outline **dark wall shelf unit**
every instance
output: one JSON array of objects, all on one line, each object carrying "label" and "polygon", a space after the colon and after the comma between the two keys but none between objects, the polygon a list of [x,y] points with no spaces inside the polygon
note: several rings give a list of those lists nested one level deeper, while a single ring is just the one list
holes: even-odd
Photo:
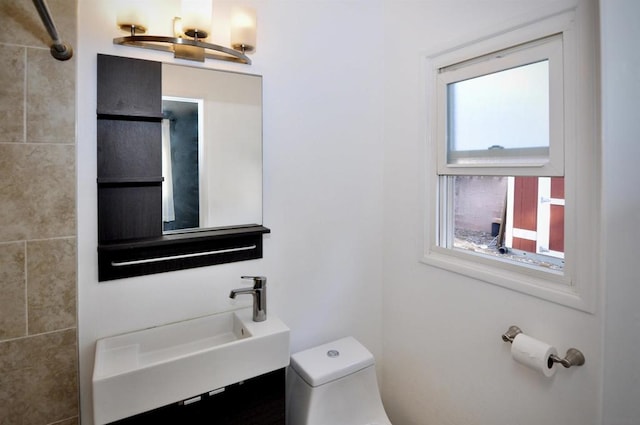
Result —
[{"label": "dark wall shelf unit", "polygon": [[261,224],[209,229],[164,235],[162,219],[162,65],[158,62],[99,54],[98,58],[97,77],[97,156],[99,281],[103,281],[203,266],[262,258],[262,235],[271,232]]},{"label": "dark wall shelf unit", "polygon": [[124,240],[113,243],[100,244],[98,248],[99,258],[99,280],[104,281],[163,272],[262,258],[262,235],[271,232],[266,227],[256,225],[252,226],[183,233],[169,234],[157,237]]}]

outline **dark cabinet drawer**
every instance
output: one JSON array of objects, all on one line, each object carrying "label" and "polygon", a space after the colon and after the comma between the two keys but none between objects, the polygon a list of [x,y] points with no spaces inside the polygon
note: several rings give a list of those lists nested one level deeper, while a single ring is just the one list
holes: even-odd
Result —
[{"label": "dark cabinet drawer", "polygon": [[225,387],[223,391],[218,392],[214,391],[200,395],[199,402],[192,399],[182,401],[112,423],[120,425],[157,425],[161,424],[198,425],[285,425],[285,368],[241,382]]}]

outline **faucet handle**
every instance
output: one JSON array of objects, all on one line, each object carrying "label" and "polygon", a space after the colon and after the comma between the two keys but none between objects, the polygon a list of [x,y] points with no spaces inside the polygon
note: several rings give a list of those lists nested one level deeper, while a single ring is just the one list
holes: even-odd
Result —
[{"label": "faucet handle", "polygon": [[267,278],[264,276],[241,276],[242,279],[252,279],[254,282],[254,289],[261,289],[265,287],[267,282]]}]

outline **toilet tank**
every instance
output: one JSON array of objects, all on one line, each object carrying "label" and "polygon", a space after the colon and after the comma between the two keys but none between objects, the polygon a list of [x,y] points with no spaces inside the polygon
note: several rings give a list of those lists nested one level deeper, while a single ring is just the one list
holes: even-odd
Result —
[{"label": "toilet tank", "polygon": [[346,337],[341,339],[303,351],[296,353],[291,356],[291,366],[311,387],[317,387],[365,368],[374,365],[374,357],[366,348],[353,337]]},{"label": "toilet tank", "polygon": [[390,424],[381,402],[372,354],[354,338],[347,337],[339,340],[303,351],[292,355],[287,383],[287,425],[349,425]]}]

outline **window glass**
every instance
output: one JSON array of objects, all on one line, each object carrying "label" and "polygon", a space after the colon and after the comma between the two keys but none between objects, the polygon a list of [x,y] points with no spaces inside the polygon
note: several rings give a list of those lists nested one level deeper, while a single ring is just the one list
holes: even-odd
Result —
[{"label": "window glass", "polygon": [[440,229],[447,234],[441,239],[446,247],[518,264],[522,264],[538,268],[542,270],[562,272],[564,268],[564,178],[560,177],[488,176],[449,176],[446,183],[451,186],[450,195],[452,197],[451,226]]},{"label": "window glass", "polygon": [[447,84],[447,164],[466,164],[493,163],[502,158],[508,157],[510,162],[526,162],[534,159],[538,162],[549,157],[549,60],[538,62]]}]

